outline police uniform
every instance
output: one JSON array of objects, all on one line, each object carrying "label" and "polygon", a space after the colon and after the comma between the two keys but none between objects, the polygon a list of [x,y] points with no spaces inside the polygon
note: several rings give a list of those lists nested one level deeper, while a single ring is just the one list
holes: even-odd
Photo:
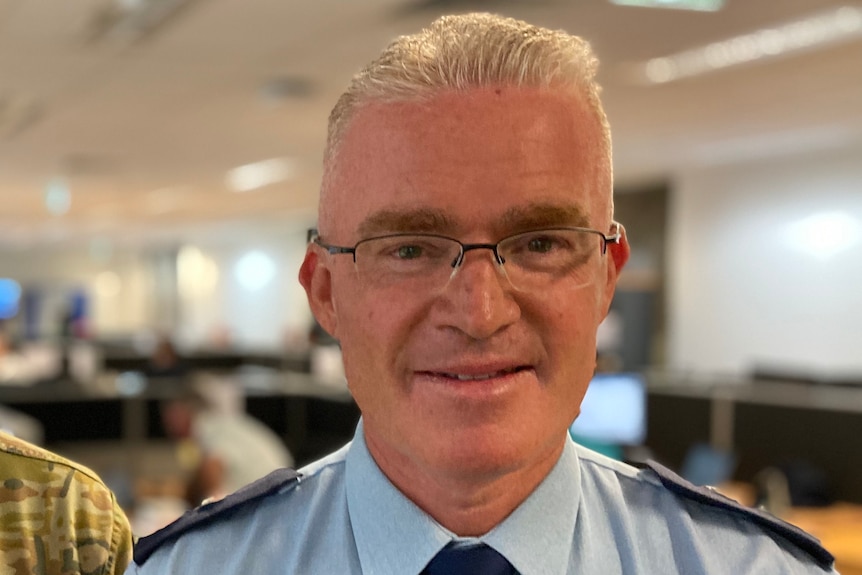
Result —
[{"label": "police uniform", "polygon": [[113,494],[91,470],[4,433],[0,432],[0,545],[0,572],[4,575],[66,575],[79,574],[106,575],[124,572],[131,559],[132,539],[129,523]]},{"label": "police uniform", "polygon": [[[479,540],[503,554],[521,575],[707,574],[811,574],[832,572],[833,557],[803,532],[765,514],[742,507],[707,490],[690,485],[660,466],[639,470],[601,456],[568,440],[558,463],[536,490],[505,520]],[[140,575],[202,573],[414,575],[420,573],[435,554],[453,540],[471,542],[477,539],[456,537],[404,497],[384,476],[368,452],[360,423],[352,444],[296,473],[283,469],[221,501],[192,511],[172,525],[139,542],[128,573]]]}]

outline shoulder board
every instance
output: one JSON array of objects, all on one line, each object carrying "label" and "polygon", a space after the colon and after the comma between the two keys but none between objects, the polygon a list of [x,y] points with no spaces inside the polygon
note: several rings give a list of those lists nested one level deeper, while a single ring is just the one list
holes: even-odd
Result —
[{"label": "shoulder board", "polygon": [[134,546],[134,562],[140,566],[163,544],[173,541],[186,532],[211,524],[226,517],[244,505],[298,484],[302,475],[292,469],[283,468],[272,472],[266,476],[217,501],[203,504],[187,512],[174,522],[150,535],[139,539]]},{"label": "shoulder board", "polygon": [[740,515],[773,533],[783,537],[814,558],[816,562],[825,568],[831,567],[834,561],[834,556],[821,546],[819,540],[797,527],[786,522],[763,510],[744,506],[736,501],[719,493],[716,489],[708,486],[697,486],[679,476],[672,471],[654,461],[646,461],[646,466],[656,473],[663,486],[677,495],[700,503],[729,511]]}]

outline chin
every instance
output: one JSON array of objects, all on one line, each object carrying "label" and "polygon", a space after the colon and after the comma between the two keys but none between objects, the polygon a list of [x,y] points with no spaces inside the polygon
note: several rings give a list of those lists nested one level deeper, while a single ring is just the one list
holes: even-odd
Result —
[{"label": "chin", "polygon": [[457,474],[486,475],[504,474],[510,471],[529,466],[534,459],[541,458],[541,446],[539,441],[530,440],[515,432],[513,428],[503,430],[479,432],[474,429],[451,433],[445,442],[437,441],[433,449],[427,454],[433,466]]}]

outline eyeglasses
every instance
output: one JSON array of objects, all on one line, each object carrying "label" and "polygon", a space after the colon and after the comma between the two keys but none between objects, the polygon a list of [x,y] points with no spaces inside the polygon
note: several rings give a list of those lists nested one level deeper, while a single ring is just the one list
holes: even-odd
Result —
[{"label": "eyeglasses", "polygon": [[591,261],[605,255],[608,243],[619,243],[622,236],[620,223],[613,222],[611,235],[607,235],[597,230],[578,227],[560,227],[523,232],[504,238],[495,244],[486,243],[466,244],[456,239],[436,234],[416,233],[399,233],[363,239],[351,247],[327,244],[321,240],[316,229],[308,230],[308,241],[322,247],[331,255],[352,254],[358,275],[373,285],[385,287],[399,285],[423,291],[444,287],[460,268],[468,251],[485,249],[490,250],[499,269],[515,289],[524,291],[540,289],[555,281],[567,278],[575,288],[591,283],[595,276]]}]

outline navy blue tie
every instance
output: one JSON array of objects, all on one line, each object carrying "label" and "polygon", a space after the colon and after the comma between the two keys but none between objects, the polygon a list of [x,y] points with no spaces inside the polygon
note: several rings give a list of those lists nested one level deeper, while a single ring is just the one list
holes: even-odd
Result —
[{"label": "navy blue tie", "polygon": [[450,543],[432,559],[420,575],[518,575],[512,565],[500,554],[492,548],[484,544],[473,546],[454,546]]}]

